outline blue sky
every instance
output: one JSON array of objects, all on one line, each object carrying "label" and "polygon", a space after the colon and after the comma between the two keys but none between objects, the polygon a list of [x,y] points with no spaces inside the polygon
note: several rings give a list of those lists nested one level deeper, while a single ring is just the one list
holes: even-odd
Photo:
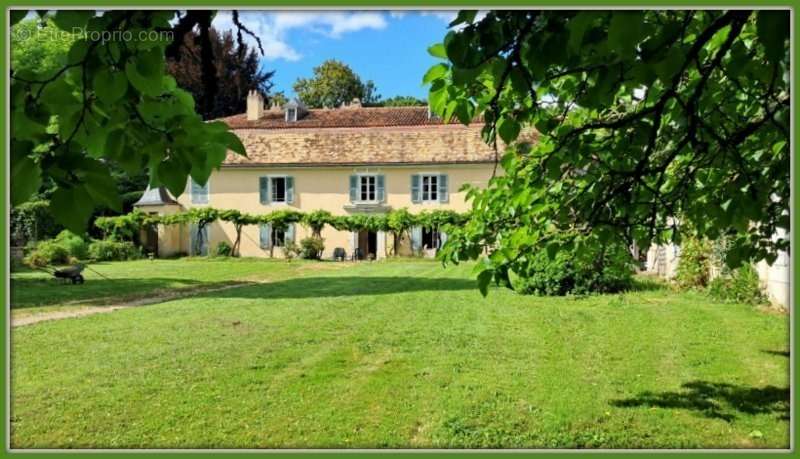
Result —
[{"label": "blue sky", "polygon": [[[294,95],[292,85],[298,77],[312,77],[312,69],[327,59],[338,59],[349,65],[364,80],[374,80],[379,94],[385,98],[397,95],[406,95],[427,98],[427,90],[421,83],[422,76],[436,60],[427,54],[427,47],[442,40],[447,31],[447,25],[455,16],[455,11],[272,11],[241,11],[240,21],[260,37],[266,53],[262,60],[262,68],[275,71],[273,91],[283,91],[290,97]],[[234,26],[229,12],[220,12],[212,24],[219,29],[230,29]]]}]

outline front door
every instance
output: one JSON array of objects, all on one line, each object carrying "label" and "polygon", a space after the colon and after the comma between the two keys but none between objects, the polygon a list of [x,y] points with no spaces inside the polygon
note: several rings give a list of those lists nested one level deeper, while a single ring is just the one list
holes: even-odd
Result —
[{"label": "front door", "polygon": [[356,255],[358,259],[375,259],[377,254],[377,233],[373,231],[362,230],[358,234]]},{"label": "front door", "polygon": [[151,253],[155,256],[159,255],[158,254],[158,234],[157,230],[156,225],[147,225],[144,229],[144,237],[143,246],[146,253]]}]

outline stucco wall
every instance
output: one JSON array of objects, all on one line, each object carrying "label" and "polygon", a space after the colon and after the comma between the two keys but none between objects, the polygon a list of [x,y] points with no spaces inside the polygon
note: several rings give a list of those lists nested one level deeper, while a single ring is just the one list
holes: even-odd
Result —
[{"label": "stucco wall", "polygon": [[[300,168],[256,168],[224,167],[219,171],[214,171],[209,181],[209,199],[206,205],[219,209],[234,209],[253,214],[266,213],[277,209],[288,208],[306,212],[320,209],[327,210],[335,215],[347,215],[358,211],[346,209],[351,205],[349,198],[349,176],[356,173],[376,173],[385,175],[386,202],[384,206],[394,209],[406,207],[411,213],[417,213],[425,209],[452,209],[460,212],[469,210],[469,206],[465,201],[465,193],[458,190],[466,183],[484,187],[492,175],[493,164],[470,164],[463,165],[352,167]],[[411,203],[411,175],[422,173],[448,173],[449,203]],[[271,175],[280,176],[292,176],[294,180],[294,202],[290,204],[281,203],[261,204],[259,198],[259,177]],[[325,257],[331,257],[334,249],[340,247],[352,254],[353,248],[352,234],[326,227],[321,235],[325,240]],[[259,228],[253,225],[243,227],[240,251],[242,256],[269,256],[268,251],[259,247]],[[214,222],[209,229],[210,248],[222,241],[233,243],[235,236],[233,225],[223,222]],[[192,203],[188,190],[178,198],[179,203],[186,209],[199,205]],[[310,235],[310,231],[297,224],[295,236],[296,243]],[[378,234],[387,246],[392,244],[390,235]],[[407,252],[408,241],[404,241],[402,252]],[[281,256],[281,249],[275,248],[275,256]],[[188,233],[184,233],[184,239],[188,239]],[[377,245],[382,246],[382,240]]]}]

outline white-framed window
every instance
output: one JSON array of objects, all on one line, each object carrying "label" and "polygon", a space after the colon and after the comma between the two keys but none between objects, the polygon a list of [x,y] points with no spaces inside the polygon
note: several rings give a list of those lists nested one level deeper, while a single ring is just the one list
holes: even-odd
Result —
[{"label": "white-framed window", "polygon": [[190,178],[190,188],[191,202],[194,204],[207,204],[209,201],[209,191],[210,177],[206,182],[206,183],[203,187]]},{"label": "white-framed window", "polygon": [[434,202],[439,201],[438,190],[439,174],[421,174],[421,200],[424,202]]},{"label": "white-framed window", "polygon": [[358,200],[362,202],[373,202],[377,200],[377,175],[360,175],[359,177]]},{"label": "white-framed window", "polygon": [[260,203],[266,205],[274,203],[283,204],[294,204],[294,177],[286,175],[278,176],[265,176],[259,177],[259,196]]},{"label": "white-framed window", "polygon": [[297,108],[287,108],[286,111],[286,121],[289,122],[296,122],[297,120]]}]

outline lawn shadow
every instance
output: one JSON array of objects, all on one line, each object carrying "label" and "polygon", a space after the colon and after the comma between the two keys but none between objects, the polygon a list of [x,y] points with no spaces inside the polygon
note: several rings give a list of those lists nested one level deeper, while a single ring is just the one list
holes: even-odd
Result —
[{"label": "lawn shadow", "polygon": [[314,277],[296,278],[254,285],[248,287],[209,292],[198,297],[233,298],[296,299],[330,297],[365,296],[382,295],[420,291],[447,291],[470,290],[477,292],[474,281],[466,279],[430,278],[395,276],[380,277],[364,276],[333,276],[329,277]]},{"label": "lawn shadow", "polygon": [[610,401],[612,406],[629,408],[640,407],[653,407],[671,409],[683,409],[695,411],[708,418],[724,420],[731,423],[739,414],[755,415],[760,414],[774,414],[781,420],[789,420],[789,388],[781,388],[773,386],[766,386],[761,388],[725,383],[719,383],[697,380],[683,384],[681,391],[652,392],[648,391],[640,393],[637,397],[627,399]]},{"label": "lawn shadow", "polygon": [[84,284],[76,285],[56,279],[43,278],[11,279],[11,309],[19,309],[63,305],[78,302],[82,305],[99,306],[117,304],[167,294],[183,294],[199,289],[213,289],[240,283],[231,281],[207,282],[183,278],[111,279],[87,279]]}]

